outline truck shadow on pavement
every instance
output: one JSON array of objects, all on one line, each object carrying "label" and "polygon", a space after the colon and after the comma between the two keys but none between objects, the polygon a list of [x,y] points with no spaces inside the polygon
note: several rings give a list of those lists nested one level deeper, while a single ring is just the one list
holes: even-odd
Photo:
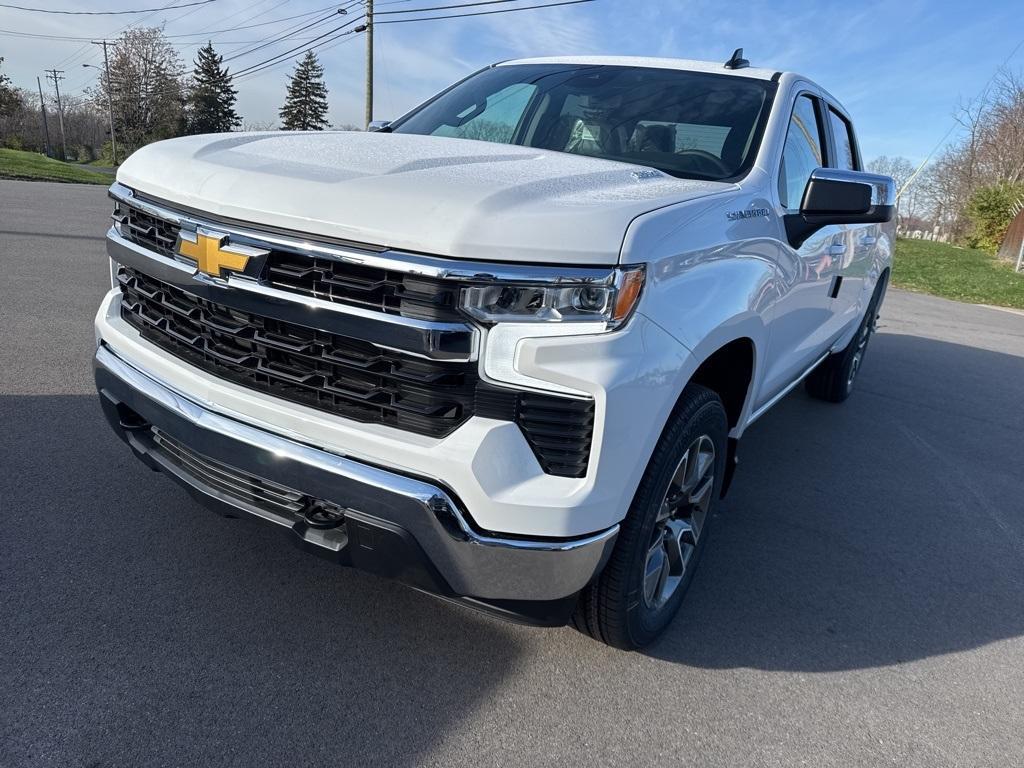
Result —
[{"label": "truck shadow on pavement", "polygon": [[742,464],[681,615],[665,638],[648,650],[652,656],[700,667],[744,667],[815,672],[880,666],[961,651],[1024,633],[1024,453],[1024,358],[913,336],[880,333],[872,342],[856,393],[841,407],[818,402],[801,393],[792,395],[746,434],[741,449]]},{"label": "truck shadow on pavement", "polygon": [[60,765],[418,765],[518,665],[523,630],[368,575],[340,568],[295,549],[273,526],[221,518],[199,507],[180,488],[138,463],[103,423],[94,396],[0,396],[1,505],[5,530],[0,545],[0,627],[0,765],[52,764],[40,756],[57,754]]},{"label": "truck shadow on pavement", "polygon": [[[420,765],[545,644],[581,643],[578,664],[626,668],[638,658],[603,652],[568,629],[545,633],[507,625],[357,572],[342,570],[293,548],[270,526],[220,518],[201,509],[170,481],[146,470],[106,428],[93,395],[0,396],[0,505],[5,523],[0,556],[0,764],[34,765],[41,755],[59,755],[61,764],[209,763],[216,744],[218,764]],[[743,465],[680,617],[649,655],[699,668],[748,667],[812,672],[881,666],[964,650],[1024,633],[1021,603],[1024,549],[1020,460],[1024,358],[915,337],[881,334],[872,344],[859,391],[841,408],[794,395],[752,429],[743,444]]]}]

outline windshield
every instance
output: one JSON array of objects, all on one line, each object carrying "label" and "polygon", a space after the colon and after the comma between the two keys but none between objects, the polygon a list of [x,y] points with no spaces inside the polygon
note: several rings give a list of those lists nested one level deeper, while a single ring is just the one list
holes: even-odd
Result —
[{"label": "windshield", "polygon": [[727,75],[640,67],[549,64],[497,65],[468,78],[392,126],[394,132],[472,139],[545,149],[649,166],[678,177],[717,180],[739,176],[752,166],[774,89],[774,83]]}]

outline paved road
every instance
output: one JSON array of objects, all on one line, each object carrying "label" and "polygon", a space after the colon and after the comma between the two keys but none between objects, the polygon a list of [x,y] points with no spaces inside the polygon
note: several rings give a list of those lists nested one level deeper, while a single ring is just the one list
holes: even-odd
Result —
[{"label": "paved road", "polygon": [[300,553],[267,527],[219,518],[197,507],[169,481],[139,465],[103,425],[90,380],[91,316],[108,280],[100,236],[109,207],[101,188],[0,181],[0,766],[285,765],[457,765],[995,766],[1024,765],[1024,316],[892,291],[857,394],[841,408],[793,394],[752,429],[743,447],[744,462],[684,609],[667,638],[644,654],[613,653],[570,629],[536,630],[507,625]]}]

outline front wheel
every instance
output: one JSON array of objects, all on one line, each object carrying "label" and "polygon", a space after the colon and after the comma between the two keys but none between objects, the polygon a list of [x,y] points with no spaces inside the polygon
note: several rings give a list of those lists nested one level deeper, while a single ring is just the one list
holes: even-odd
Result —
[{"label": "front wheel", "polygon": [[660,635],[678,612],[707,540],[714,505],[720,494],[725,467],[728,427],[726,412],[717,393],[693,383],[686,388],[649,462],[631,507],[622,524],[615,548],[602,574],[581,595],[574,621],[577,628],[612,646],[627,650],[645,646]]}]

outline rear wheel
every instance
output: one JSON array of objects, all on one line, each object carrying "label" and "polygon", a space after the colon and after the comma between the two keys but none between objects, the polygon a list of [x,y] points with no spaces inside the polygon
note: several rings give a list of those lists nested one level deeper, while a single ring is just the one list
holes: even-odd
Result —
[{"label": "rear wheel", "polygon": [[860,371],[869,342],[876,329],[879,310],[886,286],[887,276],[881,279],[878,284],[857,330],[847,347],[825,359],[805,380],[805,389],[812,397],[831,402],[837,403],[845,401],[853,391],[855,381]]},{"label": "rear wheel", "polygon": [[726,413],[719,396],[705,387],[688,385],[651,459],[620,533],[610,560],[598,579],[582,592],[574,621],[577,628],[614,647],[631,650],[647,644],[660,635],[678,612],[707,541],[713,506],[720,493],[725,466],[728,425]]}]

